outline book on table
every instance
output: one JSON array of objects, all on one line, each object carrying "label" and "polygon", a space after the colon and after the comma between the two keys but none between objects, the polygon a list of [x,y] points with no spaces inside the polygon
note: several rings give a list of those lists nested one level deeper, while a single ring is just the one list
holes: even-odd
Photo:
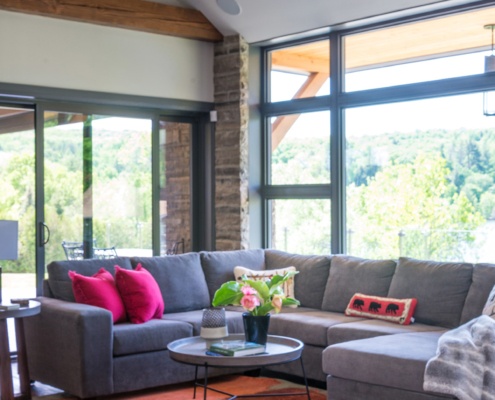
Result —
[{"label": "book on table", "polygon": [[260,354],[265,352],[265,346],[263,345],[251,342],[247,342],[242,340],[225,340],[221,342],[216,342],[211,345],[209,350],[214,353],[215,353],[227,356],[246,356],[251,355]]},{"label": "book on table", "polygon": [[18,309],[20,308],[20,304],[12,303],[0,303],[0,311],[5,311]]}]

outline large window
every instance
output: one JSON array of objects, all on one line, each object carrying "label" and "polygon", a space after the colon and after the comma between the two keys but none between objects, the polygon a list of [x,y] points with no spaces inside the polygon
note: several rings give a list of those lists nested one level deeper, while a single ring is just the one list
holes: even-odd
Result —
[{"label": "large window", "polygon": [[493,258],[492,242],[495,231],[494,221],[495,211],[495,122],[481,114],[482,94],[463,95],[348,109],[346,113],[347,209],[347,252],[354,255],[375,258],[391,258],[403,255],[418,258],[479,261]]},{"label": "large window", "polygon": [[362,90],[435,80],[483,73],[484,63],[484,56],[489,54],[490,33],[483,27],[495,18],[495,8],[458,13],[452,16],[427,19],[419,22],[409,23],[344,36],[345,60],[345,85],[346,91]]},{"label": "large window", "polygon": [[[343,253],[372,258],[395,258],[401,256],[442,260],[489,261],[495,257],[490,245],[495,235],[495,118],[483,116],[483,91],[495,90],[495,82],[484,70],[484,56],[490,54],[491,32],[483,27],[495,19],[495,7],[472,9],[459,9],[458,13],[427,15],[413,20],[332,32],[326,42],[321,36],[310,42],[265,49],[267,62],[266,96],[261,108],[266,127],[265,178],[261,192],[265,205],[265,246],[291,252],[314,253]],[[315,50],[324,44],[328,53],[328,81],[309,95],[300,97],[311,76],[315,77],[315,65],[322,66],[321,57],[315,62]],[[330,53],[334,65],[341,65],[330,72]],[[304,57],[302,49],[306,49],[306,65],[301,61]]]}]

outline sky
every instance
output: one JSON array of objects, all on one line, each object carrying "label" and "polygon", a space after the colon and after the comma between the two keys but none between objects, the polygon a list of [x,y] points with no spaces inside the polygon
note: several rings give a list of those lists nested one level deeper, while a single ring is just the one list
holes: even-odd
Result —
[{"label": "sky", "polygon": [[[495,117],[487,117],[483,115],[483,94],[473,94],[382,105],[355,108],[346,110],[346,136],[350,138],[365,135],[376,135],[395,132],[413,133],[417,130],[472,128],[495,128]],[[443,58],[355,72],[346,75],[346,91],[352,91],[391,86],[401,84],[430,81],[436,79],[464,76],[483,73],[484,65],[484,58],[490,52],[484,52]],[[274,72],[272,76],[272,101],[289,100],[306,78],[299,75]],[[312,113],[311,118],[306,118],[307,123],[294,126],[292,134],[308,136],[313,132],[321,135],[323,128],[328,126],[327,113]],[[319,95],[328,95],[328,84],[318,94]]]}]

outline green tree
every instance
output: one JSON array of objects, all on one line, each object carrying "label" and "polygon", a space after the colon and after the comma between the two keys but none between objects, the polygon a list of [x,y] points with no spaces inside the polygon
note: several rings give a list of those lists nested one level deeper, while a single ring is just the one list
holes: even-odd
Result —
[{"label": "green tree", "polygon": [[352,231],[350,253],[382,258],[396,257],[401,254],[420,258],[451,259],[460,257],[455,247],[461,241],[474,241],[470,232],[484,222],[483,217],[463,193],[450,196],[449,171],[446,160],[439,155],[434,156],[430,155],[419,155],[413,163],[388,166],[371,178],[367,186],[349,185],[347,195],[348,225]]}]

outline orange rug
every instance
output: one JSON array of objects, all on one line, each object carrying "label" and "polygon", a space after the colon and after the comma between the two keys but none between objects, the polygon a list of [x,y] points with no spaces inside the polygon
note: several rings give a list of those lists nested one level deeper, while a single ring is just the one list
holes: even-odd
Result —
[{"label": "orange rug", "polygon": [[[282,393],[296,393],[305,392],[305,387],[280,379],[265,377],[253,377],[237,375],[233,375],[219,378],[211,378],[208,384],[215,388],[234,395],[261,394],[270,394],[269,399],[274,400],[288,399],[297,400],[307,400],[306,394],[302,395],[293,395],[289,397],[275,396],[273,394]],[[102,397],[98,399],[105,400],[182,400],[193,399],[193,383],[186,383],[184,384],[174,385],[131,393]],[[43,396],[33,396],[33,400],[69,400],[76,399],[75,397],[62,393]],[[326,391],[315,388],[310,388],[310,392],[311,400],[327,400]],[[207,397],[208,400],[221,400],[229,398],[228,396],[208,390]],[[197,388],[196,399],[202,400],[204,395],[203,388]],[[254,397],[242,397],[245,399],[254,399]]]}]

